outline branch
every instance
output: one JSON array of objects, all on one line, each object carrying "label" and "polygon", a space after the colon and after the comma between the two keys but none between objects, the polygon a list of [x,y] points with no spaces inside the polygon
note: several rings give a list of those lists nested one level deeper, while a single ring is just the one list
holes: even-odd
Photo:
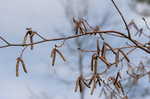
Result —
[{"label": "branch", "polygon": [[122,13],[119,9],[114,1],[115,0],[111,0],[115,7],[122,19],[125,25],[126,29],[128,33],[129,38],[131,38],[131,34],[126,21]]},{"label": "branch", "polygon": [[145,45],[143,44],[142,44],[139,42],[135,40],[134,40],[126,35],[124,33],[112,30],[108,30],[106,31],[98,31],[86,32],[83,34],[74,35],[66,37],[57,38],[44,40],[35,42],[34,43],[22,44],[10,44],[2,46],[0,46],[0,48],[12,47],[13,46],[18,46],[22,47],[27,46],[34,45],[38,44],[52,41],[67,40],[80,37],[83,36],[88,35],[103,34],[113,34],[111,33],[116,34],[126,39],[127,39],[137,46],[139,48],[148,53],[150,53],[150,50],[146,47],[142,47]]}]

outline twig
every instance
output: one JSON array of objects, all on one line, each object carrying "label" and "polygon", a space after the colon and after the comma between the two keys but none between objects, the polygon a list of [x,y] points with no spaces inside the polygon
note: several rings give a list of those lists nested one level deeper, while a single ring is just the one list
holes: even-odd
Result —
[{"label": "twig", "polygon": [[111,0],[117,10],[123,21],[125,25],[126,29],[128,33],[128,37],[131,38],[131,34],[126,21],[122,13],[119,9],[114,1],[115,0]]},{"label": "twig", "polygon": [[8,45],[10,45],[10,43],[2,37],[0,35],[0,39],[6,43]]}]

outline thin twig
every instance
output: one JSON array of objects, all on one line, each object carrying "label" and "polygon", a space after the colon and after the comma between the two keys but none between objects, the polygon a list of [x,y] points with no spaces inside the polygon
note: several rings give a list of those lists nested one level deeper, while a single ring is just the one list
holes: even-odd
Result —
[{"label": "thin twig", "polygon": [[119,9],[115,2],[113,1],[115,0],[111,0],[118,12],[122,19],[124,23],[128,33],[128,37],[131,38],[131,34],[126,21],[122,13]]},{"label": "thin twig", "polygon": [[0,35],[0,39],[6,43],[8,46],[10,43],[2,37]]}]

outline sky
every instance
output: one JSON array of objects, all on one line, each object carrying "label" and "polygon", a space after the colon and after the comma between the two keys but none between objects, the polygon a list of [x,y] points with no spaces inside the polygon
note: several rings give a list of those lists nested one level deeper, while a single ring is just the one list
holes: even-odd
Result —
[{"label": "sky", "polygon": [[[56,42],[47,43],[42,45],[37,45],[33,51],[29,51],[29,48],[23,57],[29,71],[28,75],[24,73],[21,67],[20,70],[20,74],[19,78],[15,77],[15,69],[16,59],[20,52],[21,52],[21,48],[17,47],[6,48],[4,49],[0,49],[0,79],[1,77],[0,84],[0,99],[71,99],[73,97],[75,99],[79,98],[79,94],[74,92],[74,82],[68,85],[64,84],[58,79],[56,75],[63,79],[63,78],[67,77],[70,82],[69,76],[73,81],[76,74],[69,71],[65,66],[61,67],[59,66],[66,63],[63,64],[62,61],[56,65],[55,69],[51,65],[50,56],[49,58],[51,49]],[[62,0],[0,0],[0,14],[1,12],[0,21],[0,35],[9,41],[14,43],[18,42],[22,42],[23,37],[26,31],[25,29],[28,27],[32,27],[36,31],[45,37],[51,37],[49,38],[59,37],[56,33],[57,30],[64,32],[67,30],[68,23],[66,21],[63,9],[62,4],[61,5]],[[103,0],[93,0],[93,9],[91,9],[91,18],[96,17],[93,15],[100,15],[108,9],[112,9],[111,2]],[[116,0],[117,3],[121,8],[128,20],[134,19],[136,22],[140,22],[141,18],[140,16],[135,14],[130,11],[128,7],[126,7],[126,0],[120,0],[120,2]],[[88,95],[86,99],[92,99],[90,98],[98,99],[98,92],[92,96]],[[100,7],[105,10],[98,9]],[[95,22],[91,22],[92,25]],[[141,26],[144,24],[138,24]],[[130,16],[127,15],[130,13]],[[113,19],[110,20],[113,21]],[[118,22],[115,23],[118,24]]]}]

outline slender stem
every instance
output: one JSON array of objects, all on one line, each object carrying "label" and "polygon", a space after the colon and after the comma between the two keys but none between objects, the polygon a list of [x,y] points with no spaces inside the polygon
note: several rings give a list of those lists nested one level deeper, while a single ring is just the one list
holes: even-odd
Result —
[{"label": "slender stem", "polygon": [[25,50],[28,46],[25,46],[22,50],[20,56],[21,57],[22,57]]},{"label": "slender stem", "polygon": [[10,43],[2,37],[0,35],[0,39],[6,43],[8,46]]},{"label": "slender stem", "polygon": [[114,6],[118,12],[122,19],[125,25],[126,29],[128,33],[128,37],[131,38],[131,34],[126,21],[122,13],[119,9],[114,1],[115,0],[111,0],[114,5]]}]

